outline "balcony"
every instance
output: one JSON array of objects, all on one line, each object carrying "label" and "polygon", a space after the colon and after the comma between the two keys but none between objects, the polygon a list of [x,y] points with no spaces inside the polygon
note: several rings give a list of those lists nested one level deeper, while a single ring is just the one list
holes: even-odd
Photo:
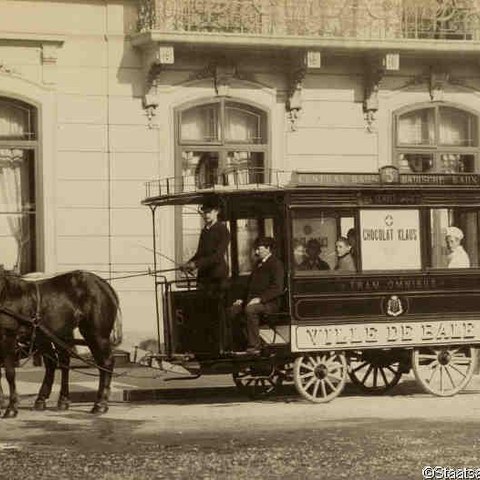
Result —
[{"label": "balcony", "polygon": [[391,41],[406,40],[423,41],[474,42],[480,40],[480,0],[139,0],[138,33],[159,32],[168,40],[184,35],[190,38],[211,37],[254,38],[268,44],[269,39],[283,39],[284,43],[293,39],[314,40],[340,40]]}]

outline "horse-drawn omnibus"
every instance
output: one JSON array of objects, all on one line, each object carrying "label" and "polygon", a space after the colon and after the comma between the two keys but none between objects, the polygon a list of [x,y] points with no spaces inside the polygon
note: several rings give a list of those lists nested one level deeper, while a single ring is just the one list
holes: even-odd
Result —
[{"label": "horse-drawn omnibus", "polygon": [[[396,385],[403,374],[413,369],[416,380],[426,391],[439,396],[453,395],[465,387],[474,373],[476,362],[476,347],[480,342],[480,176],[472,174],[404,174],[389,165],[376,173],[361,174],[263,171],[235,171],[203,186],[186,178],[172,178],[148,183],[144,204],[152,210],[154,230],[154,260],[157,267],[158,209],[173,205],[179,219],[184,209],[192,209],[214,194],[221,202],[223,218],[232,234],[228,257],[231,272],[227,301],[215,309],[191,279],[178,276],[168,279],[159,273],[155,275],[159,326],[163,321],[165,349],[158,357],[202,373],[231,372],[238,387],[259,393],[271,391],[290,378],[302,396],[313,402],[329,401],[341,393],[348,378],[366,392],[382,393]],[[276,254],[285,264],[287,286],[281,312],[265,317],[261,327],[262,355],[257,358],[238,358],[222,348],[225,317],[221,308],[237,297],[251,270],[250,246],[257,235],[269,235],[277,240]],[[342,269],[337,245],[339,238],[346,243],[352,260],[348,269]],[[446,242],[450,231],[456,231],[455,245]],[[309,254],[318,266],[304,266]]]}]

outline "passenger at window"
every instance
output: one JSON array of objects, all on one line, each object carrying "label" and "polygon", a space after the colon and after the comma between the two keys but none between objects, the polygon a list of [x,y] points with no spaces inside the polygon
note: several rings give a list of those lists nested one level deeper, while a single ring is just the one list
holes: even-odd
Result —
[{"label": "passenger at window", "polygon": [[296,270],[305,270],[304,266],[307,257],[306,254],[306,250],[304,244],[300,241],[295,239],[294,243],[293,256],[294,262],[294,266]]},{"label": "passenger at window", "polygon": [[350,228],[347,233],[347,239],[349,243],[351,245],[351,249],[350,253],[355,261],[356,255],[356,233],[354,228]]},{"label": "passenger at window", "polygon": [[306,244],[304,261],[299,266],[298,270],[329,270],[330,268],[327,262],[323,261],[320,257],[321,251],[321,247],[320,242],[316,239],[311,238]]},{"label": "passenger at window", "polygon": [[470,260],[468,255],[461,244],[461,242],[464,237],[462,230],[457,227],[452,226],[447,228],[446,233],[446,242],[448,251],[447,262],[447,268],[470,268]]},{"label": "passenger at window", "polygon": [[335,246],[337,258],[337,263],[335,267],[335,271],[345,271],[356,272],[356,268],[355,264],[354,259],[351,252],[352,247],[346,237],[340,237],[337,241]]}]

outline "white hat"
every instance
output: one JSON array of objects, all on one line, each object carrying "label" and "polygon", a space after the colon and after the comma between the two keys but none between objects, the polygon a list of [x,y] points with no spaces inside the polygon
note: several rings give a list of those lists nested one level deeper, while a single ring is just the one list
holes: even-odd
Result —
[{"label": "white hat", "polygon": [[449,236],[457,238],[461,241],[464,237],[462,230],[454,226],[453,226],[446,228],[446,236]]}]

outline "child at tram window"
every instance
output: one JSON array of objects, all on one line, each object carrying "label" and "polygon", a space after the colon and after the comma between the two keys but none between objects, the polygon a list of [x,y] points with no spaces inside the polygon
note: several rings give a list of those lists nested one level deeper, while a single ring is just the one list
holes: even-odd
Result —
[{"label": "child at tram window", "polygon": [[354,259],[351,251],[352,247],[346,237],[340,237],[337,241],[335,245],[336,252],[337,258],[337,263],[335,267],[335,271],[345,271],[356,272],[356,268]]},{"label": "child at tram window", "polygon": [[470,268],[470,260],[468,255],[461,244],[464,237],[462,230],[457,227],[452,226],[447,228],[446,233],[446,242],[448,251],[447,260],[447,268]]}]

